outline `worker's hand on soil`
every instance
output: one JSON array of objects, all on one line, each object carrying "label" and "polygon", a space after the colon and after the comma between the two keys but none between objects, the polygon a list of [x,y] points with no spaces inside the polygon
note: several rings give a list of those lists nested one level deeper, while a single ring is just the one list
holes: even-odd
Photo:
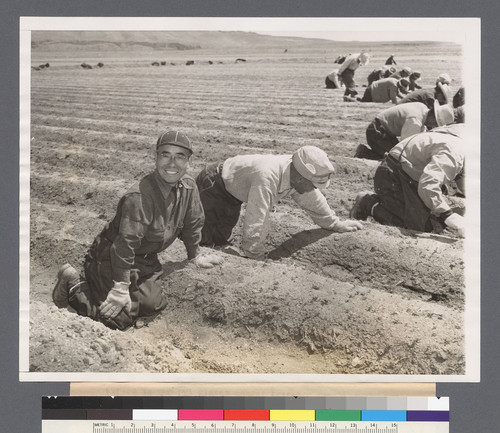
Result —
[{"label": "worker's hand on soil", "polygon": [[348,232],[360,230],[364,227],[363,226],[361,222],[357,220],[346,220],[344,221],[340,221],[336,223],[332,229],[333,231],[342,233],[344,232]]},{"label": "worker's hand on soil", "polygon": [[99,307],[100,311],[100,315],[104,318],[108,319],[112,319],[116,317],[124,307],[127,312],[130,312],[131,306],[131,300],[129,292],[129,284],[115,281],[113,287],[108,294],[106,299]]},{"label": "worker's hand on soil", "polygon": [[195,265],[199,268],[211,268],[222,263],[224,261],[223,257],[220,256],[215,254],[201,254],[203,255],[198,255],[193,261]]},{"label": "worker's hand on soil", "polygon": [[456,213],[452,213],[444,222],[446,226],[457,231],[460,237],[464,237],[465,231],[465,223],[464,218],[460,215]]}]

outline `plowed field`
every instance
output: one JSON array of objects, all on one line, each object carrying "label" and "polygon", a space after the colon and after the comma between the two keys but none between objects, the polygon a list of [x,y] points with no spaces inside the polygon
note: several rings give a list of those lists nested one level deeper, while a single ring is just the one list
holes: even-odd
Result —
[{"label": "plowed field", "polygon": [[[49,62],[51,67],[32,71],[31,88],[30,341],[30,372],[276,373],[367,374],[461,374],[465,372],[463,242],[451,233],[435,236],[366,222],[362,231],[340,235],[317,228],[291,200],[276,205],[268,244],[269,258],[263,263],[227,255],[223,264],[211,270],[197,270],[185,261],[185,252],[179,240],[160,257],[165,269],[164,287],[172,299],[166,310],[146,327],[121,332],[52,305],[51,293],[58,267],[67,261],[80,269],[85,252],[106,221],[112,217],[120,196],[137,180],[155,168],[151,148],[160,133],[170,128],[182,130],[194,141],[195,152],[189,172],[195,176],[204,165],[240,153],[291,153],[302,145],[316,145],[327,152],[338,170],[325,196],[340,218],[347,218],[357,191],[372,189],[376,163],[352,158],[356,146],[365,140],[365,127],[386,104],[342,102],[342,91],[325,89],[324,79],[338,53],[311,42],[300,47],[278,46],[272,37],[273,44],[241,49],[226,47],[180,51],[144,51],[75,49],[62,44],[58,50],[32,50],[32,66]],[[405,43],[372,47],[372,64],[356,71],[358,86],[365,84],[368,73],[393,53],[400,64],[422,71],[424,85],[431,86],[437,74],[448,71],[460,86],[460,48],[454,45]],[[152,61],[166,61],[164,66],[151,66]],[[82,69],[81,62],[93,65],[93,69]]]}]

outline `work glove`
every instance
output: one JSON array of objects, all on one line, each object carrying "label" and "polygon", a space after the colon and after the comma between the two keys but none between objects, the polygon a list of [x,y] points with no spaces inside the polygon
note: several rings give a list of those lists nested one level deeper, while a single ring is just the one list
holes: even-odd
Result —
[{"label": "work glove", "polygon": [[444,222],[446,226],[457,231],[460,237],[464,237],[465,231],[465,222],[464,218],[460,215],[456,213],[453,213],[445,219]]},{"label": "work glove", "polygon": [[131,300],[129,292],[129,283],[119,282],[114,281],[114,285],[108,294],[106,299],[100,306],[100,314],[103,318],[108,319],[112,319],[116,317],[124,308],[126,312],[130,312],[131,306]]},{"label": "work glove", "polygon": [[343,221],[339,221],[334,225],[330,228],[330,230],[341,233],[355,231],[360,230],[364,227],[363,226],[361,222],[357,220],[347,220]]},{"label": "work glove", "polygon": [[225,260],[221,256],[214,254],[203,254],[199,255],[193,259],[193,263],[199,268],[213,268],[215,264],[216,265],[222,264],[221,263]]}]

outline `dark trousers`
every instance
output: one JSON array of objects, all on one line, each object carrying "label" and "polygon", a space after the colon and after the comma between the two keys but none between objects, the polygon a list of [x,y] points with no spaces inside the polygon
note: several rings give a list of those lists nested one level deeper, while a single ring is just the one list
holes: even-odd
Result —
[{"label": "dark trousers", "polygon": [[351,92],[355,91],[354,71],[350,69],[347,69],[342,72],[341,77],[342,81],[344,84],[346,89],[344,94],[346,95],[353,96]]},{"label": "dark trousers", "polygon": [[378,205],[374,207],[372,215],[376,221],[382,224],[402,227],[410,229],[429,232],[433,230],[430,211],[425,205],[417,193],[418,183],[405,173],[398,162],[388,155],[381,163],[377,169],[374,178],[375,193],[379,201]]},{"label": "dark trousers", "polygon": [[368,86],[365,90],[365,91],[362,98],[359,100],[362,102],[373,102],[371,91],[371,88],[369,87]]},{"label": "dark trousers", "polygon": [[161,278],[163,273],[161,265],[156,254],[152,254],[144,256],[136,256],[131,270],[130,279],[131,283],[129,289],[132,305],[129,314],[124,309],[113,319],[105,319],[99,316],[99,306],[106,298],[113,285],[110,252],[111,242],[101,235],[97,237],[86,256],[84,264],[85,277],[76,289],[70,293],[69,304],[76,310],[79,315],[91,317],[92,319],[100,321],[110,328],[123,330],[133,325],[137,318],[156,315],[167,306],[167,294],[163,290]]},{"label": "dark trousers", "polygon": [[239,219],[242,202],[234,197],[226,189],[222,177],[222,163],[215,163],[206,166],[197,176],[196,181],[205,215],[205,220],[202,232],[202,238],[201,245],[210,246],[224,245],[228,244],[233,230]]},{"label": "dark trousers", "polygon": [[398,142],[398,139],[386,131],[381,124],[379,119],[375,118],[366,129],[366,137],[368,145],[372,150],[379,158],[379,159],[383,159],[386,153],[390,151]]}]

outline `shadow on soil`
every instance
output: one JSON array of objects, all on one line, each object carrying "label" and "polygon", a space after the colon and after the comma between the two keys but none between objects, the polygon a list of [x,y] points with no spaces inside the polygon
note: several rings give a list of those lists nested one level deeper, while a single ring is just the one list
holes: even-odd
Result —
[{"label": "shadow on soil", "polygon": [[280,246],[269,252],[268,257],[274,260],[278,260],[282,258],[288,258],[297,251],[306,246],[314,243],[334,233],[324,229],[318,228],[317,229],[307,230],[294,234],[291,238],[282,243]]}]

